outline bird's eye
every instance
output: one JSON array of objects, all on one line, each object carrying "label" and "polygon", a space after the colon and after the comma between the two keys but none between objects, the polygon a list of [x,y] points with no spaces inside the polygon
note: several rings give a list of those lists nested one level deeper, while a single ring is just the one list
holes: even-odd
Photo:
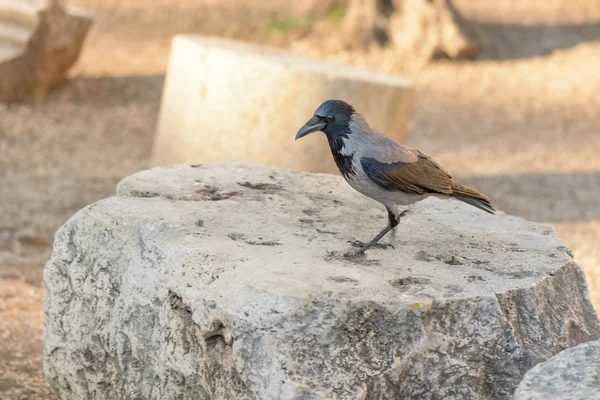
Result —
[{"label": "bird's eye", "polygon": [[331,122],[334,118],[333,116],[327,116],[324,118],[327,123]]}]

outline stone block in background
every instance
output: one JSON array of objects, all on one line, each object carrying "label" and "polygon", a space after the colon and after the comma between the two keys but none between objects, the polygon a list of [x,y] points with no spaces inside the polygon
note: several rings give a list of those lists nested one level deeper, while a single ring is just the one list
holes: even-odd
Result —
[{"label": "stone block in background", "polygon": [[426,63],[439,56],[443,56],[456,60],[475,58],[482,48],[481,41],[473,28],[461,15],[451,0],[350,0],[343,25],[344,33],[342,41],[350,48],[361,47],[383,46],[393,49],[398,57]]},{"label": "stone block in background", "polygon": [[390,240],[396,249],[374,249],[359,257],[345,255],[349,240],[371,237],[386,223],[386,213],[381,206],[353,191],[340,177],[237,162],[218,162],[199,165],[176,165],[140,172],[120,182],[117,195],[86,207],[69,220],[57,233],[53,254],[45,269],[46,298],[44,327],[45,375],[62,398],[145,399],[510,399],[526,371],[564,349],[600,337],[599,321],[590,303],[584,275],[550,226],[503,214],[489,215],[463,203],[430,198],[413,206]]},{"label": "stone block in background", "polygon": [[413,105],[413,84],[401,77],[305,57],[290,52],[224,39],[209,38],[198,36],[176,36],[173,42],[163,94],[152,158],[153,165],[220,160],[247,160],[307,171],[338,173],[324,135],[313,135],[297,143],[293,142],[296,132],[312,115],[321,102],[333,98],[343,99],[356,107],[372,125],[400,142],[404,141]]},{"label": "stone block in background", "polygon": [[29,95],[41,96],[45,94],[56,84],[65,77],[68,70],[77,60],[93,19],[93,14],[86,10],[70,6],[62,7],[58,1],[30,0],[0,0],[0,101],[17,100]]}]

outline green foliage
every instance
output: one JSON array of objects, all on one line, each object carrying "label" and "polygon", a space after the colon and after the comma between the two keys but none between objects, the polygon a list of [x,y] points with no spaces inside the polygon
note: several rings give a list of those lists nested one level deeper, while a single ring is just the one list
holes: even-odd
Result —
[{"label": "green foliage", "polygon": [[286,17],[279,17],[273,16],[266,19],[261,25],[261,30],[268,34],[277,34],[289,32],[293,30],[307,25],[307,21],[302,18],[288,16]]},{"label": "green foliage", "polygon": [[26,84],[26,92],[28,97],[33,99],[38,102],[42,102],[46,100],[46,96],[47,97],[45,92],[39,89],[35,82],[27,79]]},{"label": "green foliage", "polygon": [[327,20],[329,23],[336,24],[342,21],[346,13],[346,7],[344,4],[336,3],[330,12],[327,17]]},{"label": "green foliage", "polygon": [[34,97],[37,92],[37,88],[35,82],[30,80],[25,81],[26,87],[27,96]]}]

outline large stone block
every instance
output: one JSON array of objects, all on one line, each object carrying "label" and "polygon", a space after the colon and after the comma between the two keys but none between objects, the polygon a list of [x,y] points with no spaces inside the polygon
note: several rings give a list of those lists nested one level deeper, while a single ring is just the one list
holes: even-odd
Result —
[{"label": "large stone block", "polygon": [[223,39],[206,38],[197,36],[177,36],[173,42],[163,94],[152,158],[153,165],[220,160],[247,160],[307,171],[337,173],[325,138],[321,135],[314,135],[294,144],[294,135],[312,114],[322,101],[332,98],[343,99],[354,105],[376,127],[402,143],[405,137],[413,104],[413,85],[401,77],[350,66],[312,59],[289,52]]},{"label": "large stone block", "polygon": [[539,364],[526,373],[525,377],[516,390],[514,400],[600,400],[600,341],[592,341],[563,351],[549,360]]},{"label": "large stone block", "polygon": [[45,269],[45,374],[62,398],[149,399],[510,399],[526,371],[562,350],[600,337],[600,324],[589,300],[584,276],[550,226],[503,214],[489,215],[459,202],[431,198],[413,206],[398,228],[392,249],[374,249],[359,257],[346,253],[348,240],[369,238],[387,222],[384,208],[351,190],[341,178],[332,175],[307,173],[247,163],[221,162],[156,168],[129,177],[119,184],[117,195],[84,208],[57,232],[53,254]]}]

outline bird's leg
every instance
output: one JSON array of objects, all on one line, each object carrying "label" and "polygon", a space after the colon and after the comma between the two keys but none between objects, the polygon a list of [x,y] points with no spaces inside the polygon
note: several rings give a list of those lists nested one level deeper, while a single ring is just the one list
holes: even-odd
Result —
[{"label": "bird's leg", "polygon": [[[409,213],[409,209],[408,208],[404,210],[397,216],[398,224],[399,222],[401,217],[402,217]],[[395,240],[396,234],[396,229],[392,229],[392,238],[394,238]]]},{"label": "bird's leg", "polygon": [[357,247],[363,250],[363,251],[370,247],[385,248],[390,247],[394,248],[394,246],[390,244],[381,244],[377,242],[390,231],[394,228],[388,224],[388,226],[383,230],[374,238],[370,241],[365,243],[357,240],[350,242],[352,246]]},{"label": "bird's leg", "polygon": [[374,238],[370,241],[366,243],[359,241],[355,241],[349,242],[355,247],[359,247],[363,251],[370,247],[385,248],[390,247],[394,248],[394,246],[390,244],[378,244],[379,240],[399,224],[400,216],[404,215],[407,212],[405,211],[401,214],[398,213],[397,207],[392,207],[386,206],[388,213],[388,217],[389,221],[387,226]]}]

